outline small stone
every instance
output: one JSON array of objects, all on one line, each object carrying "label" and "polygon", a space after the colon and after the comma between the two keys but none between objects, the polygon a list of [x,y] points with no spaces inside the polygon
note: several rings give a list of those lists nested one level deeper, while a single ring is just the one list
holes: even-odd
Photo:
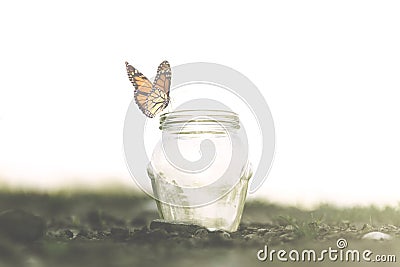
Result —
[{"label": "small stone", "polygon": [[209,232],[208,231],[208,230],[204,228],[201,228],[197,230],[196,231],[194,234],[195,237],[200,238],[204,238],[208,237]]},{"label": "small stone", "polygon": [[114,239],[119,240],[124,240],[128,238],[129,236],[129,230],[124,228],[112,228],[111,231],[111,235]]},{"label": "small stone", "polygon": [[285,228],[285,230],[289,231],[293,231],[294,230],[294,226],[292,225],[287,225]]},{"label": "small stone", "polygon": [[96,238],[100,240],[103,240],[110,236],[112,234],[108,231],[97,231],[97,233]]},{"label": "small stone", "polygon": [[72,238],[78,237],[76,236],[79,234],[79,230],[75,229],[70,229],[70,231],[71,231],[73,235]]},{"label": "small stone", "polygon": [[73,232],[67,229],[63,231],[64,236],[68,238],[73,238],[74,235]]},{"label": "small stone", "polygon": [[0,213],[0,235],[8,238],[15,241],[24,242],[31,242],[39,239],[43,237],[45,230],[45,224],[44,220],[40,217],[24,211],[20,210],[8,210]]},{"label": "small stone", "polygon": [[263,228],[261,228],[257,230],[257,234],[261,236],[268,232],[268,230]]},{"label": "small stone", "polygon": [[257,235],[253,234],[248,234],[244,236],[244,238],[246,241],[254,239],[254,237]]},{"label": "small stone", "polygon": [[95,232],[87,230],[88,229],[81,229],[76,236],[76,238],[91,239],[95,239],[96,237],[96,236]]},{"label": "small stone", "polygon": [[380,232],[379,232],[376,231],[365,234],[362,238],[362,239],[379,240],[391,240],[393,237],[388,234]]},{"label": "small stone", "polygon": [[291,241],[295,239],[295,238],[292,233],[286,233],[281,235],[280,236],[280,240],[284,242],[289,241]]},{"label": "small stone", "polygon": [[60,230],[54,231],[50,231],[46,234],[49,236],[60,239],[69,239],[73,238],[74,235],[73,232],[67,229],[68,230]]},{"label": "small stone", "polygon": [[231,239],[231,236],[228,232],[222,231],[219,233],[219,236],[223,239]]},{"label": "small stone", "polygon": [[247,226],[242,226],[240,230],[241,233],[245,235],[248,234],[255,233],[258,229],[257,227]]},{"label": "small stone", "polygon": [[164,220],[156,219],[158,220],[153,220],[150,225],[150,230],[160,229],[164,230],[169,233],[176,232],[177,232],[181,235],[186,236],[192,236],[198,229],[203,228],[203,227],[193,224],[189,224],[178,222],[168,222]]}]

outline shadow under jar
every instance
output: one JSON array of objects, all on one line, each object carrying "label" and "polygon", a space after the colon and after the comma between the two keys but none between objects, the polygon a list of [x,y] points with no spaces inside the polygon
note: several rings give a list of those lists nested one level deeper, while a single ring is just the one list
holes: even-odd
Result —
[{"label": "shadow under jar", "polygon": [[251,167],[248,160],[248,146],[246,134],[240,123],[238,115],[234,112],[221,110],[181,110],[160,115],[160,128],[163,136],[154,149],[151,160],[147,169],[150,178],[160,217],[168,221],[192,223],[204,226],[211,230],[220,229],[232,232],[237,230],[242,214],[247,192],[248,182],[252,175]]}]

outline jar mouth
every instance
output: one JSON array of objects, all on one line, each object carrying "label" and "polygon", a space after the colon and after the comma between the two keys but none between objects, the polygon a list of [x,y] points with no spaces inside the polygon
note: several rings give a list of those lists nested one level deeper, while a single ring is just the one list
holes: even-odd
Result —
[{"label": "jar mouth", "polygon": [[160,130],[171,131],[177,134],[201,134],[205,133],[216,134],[223,134],[229,131],[240,129],[240,123],[238,114],[232,111],[226,110],[195,109],[197,110],[181,110],[165,113],[160,116]]}]

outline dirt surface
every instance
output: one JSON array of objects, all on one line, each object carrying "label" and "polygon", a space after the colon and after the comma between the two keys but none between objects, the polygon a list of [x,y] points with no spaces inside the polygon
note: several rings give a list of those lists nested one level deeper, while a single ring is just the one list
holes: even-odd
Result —
[{"label": "dirt surface", "polygon": [[[46,194],[19,192],[1,192],[0,199],[0,266],[169,266],[284,266],[292,263],[298,266],[332,266],[353,265],[357,263],[325,259],[319,262],[282,262],[275,257],[271,263],[270,257],[264,262],[257,259],[257,252],[268,246],[268,250],[297,250],[314,249],[318,252],[329,248],[338,249],[337,244],[338,239],[344,239],[347,243],[347,247],[341,250],[356,249],[363,251],[368,249],[373,252],[372,257],[379,255],[400,257],[400,212],[398,208],[359,207],[340,209],[327,205],[323,205],[311,211],[303,210],[292,207],[284,207],[256,201],[246,203],[241,225],[237,232],[209,231],[199,226],[163,222],[159,220],[155,204],[153,200],[144,196],[114,193],[70,193]],[[364,240],[363,235],[374,231],[389,235],[390,240]],[[369,266],[395,266],[399,263],[387,263],[369,262]],[[366,264],[361,261],[360,266]]]}]

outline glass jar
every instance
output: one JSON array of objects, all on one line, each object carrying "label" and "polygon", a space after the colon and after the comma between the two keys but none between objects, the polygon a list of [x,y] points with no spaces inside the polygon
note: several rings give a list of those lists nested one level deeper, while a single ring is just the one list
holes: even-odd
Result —
[{"label": "glass jar", "polygon": [[168,221],[173,221],[198,224],[211,229],[220,229],[232,232],[237,230],[243,210],[247,192],[248,183],[252,173],[248,158],[248,147],[246,134],[240,123],[238,115],[234,112],[222,110],[181,110],[160,115],[160,127],[163,136],[154,149],[147,171],[150,178],[160,217]]}]

